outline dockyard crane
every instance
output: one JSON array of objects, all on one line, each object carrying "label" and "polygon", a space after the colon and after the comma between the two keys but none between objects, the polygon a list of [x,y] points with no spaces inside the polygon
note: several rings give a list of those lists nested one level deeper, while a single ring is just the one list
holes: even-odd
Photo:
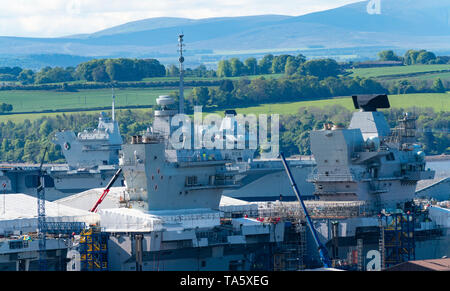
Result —
[{"label": "dockyard crane", "polygon": [[43,165],[45,157],[48,151],[48,145],[44,151],[38,171],[37,196],[37,203],[38,227],[39,249],[39,271],[47,271],[46,237],[47,233],[59,234],[68,233],[79,233],[86,227],[84,222],[46,222],[45,195],[45,172],[43,169]]},{"label": "dockyard crane", "polygon": [[327,268],[331,268],[331,261],[329,257],[328,252],[325,246],[321,242],[315,229],[302,198],[300,194],[296,184],[289,167],[287,163],[283,153],[280,153],[281,158],[285,169],[289,178],[291,185],[296,196],[300,204],[303,209],[307,222],[313,236],[315,242],[318,248],[319,255],[324,267]]},{"label": "dockyard crane", "polygon": [[39,267],[40,271],[46,271],[46,232],[47,228],[46,223],[45,198],[45,178],[44,171],[42,170],[45,157],[46,153],[47,153],[48,147],[46,147],[43,154],[38,172],[37,200],[38,205],[37,205],[39,242]]}]

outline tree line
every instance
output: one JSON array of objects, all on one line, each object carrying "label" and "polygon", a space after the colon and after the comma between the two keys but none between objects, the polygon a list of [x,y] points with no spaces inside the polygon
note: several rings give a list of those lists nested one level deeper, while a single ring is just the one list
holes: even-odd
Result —
[{"label": "tree line", "polygon": [[[191,68],[185,68],[184,71],[184,76],[189,76],[203,78],[208,78],[217,77],[216,71],[212,69],[207,69],[207,67],[203,64],[193,69]],[[172,64],[173,65],[168,65],[166,68],[166,76],[171,77],[178,77],[180,73],[179,67]]]},{"label": "tree line", "polygon": [[387,89],[390,94],[401,94],[424,93],[443,93],[447,92],[450,88],[450,82],[443,82],[439,77],[433,81],[429,80],[428,81],[424,80],[413,80],[403,79],[392,81],[381,81],[382,86]]},{"label": "tree line", "polygon": [[187,100],[188,106],[201,105],[208,107],[237,107],[258,105],[263,103],[293,102],[298,101],[323,99],[336,96],[348,96],[354,94],[367,94],[388,93],[388,90],[384,88],[381,84],[373,79],[367,78],[334,77],[332,76],[322,79],[313,75],[302,76],[298,75],[287,78],[267,78],[262,77],[250,80],[246,78],[242,78],[238,80],[223,79],[218,87],[197,87],[192,90],[191,96]]},{"label": "tree line", "polygon": [[78,80],[90,82],[134,81],[141,80],[148,77],[160,77],[166,75],[166,68],[155,59],[137,59],[119,58],[117,59],[97,59],[81,63],[76,67],[68,67],[64,68],[60,67],[45,67],[37,72],[27,69],[4,67],[0,68],[0,80],[7,81],[18,81],[24,85],[33,84],[42,84],[68,82]]},{"label": "tree line", "polygon": [[11,112],[13,110],[13,106],[12,104],[2,103],[0,105],[0,114],[3,113]]},{"label": "tree line", "polygon": [[[154,59],[134,59],[120,58],[118,59],[97,59],[81,63],[76,67],[68,67],[64,68],[60,67],[45,67],[37,72],[27,69],[23,69],[19,67],[0,67],[0,81],[8,81],[13,82],[17,81],[24,85],[60,83],[75,81],[95,82],[100,83],[119,82],[140,81],[145,78],[172,76],[179,76],[179,68],[173,64],[166,67]],[[211,69],[207,69],[205,65],[201,65],[196,68],[185,68],[184,76],[191,76],[204,78],[217,76],[215,71]]]},{"label": "tree line", "polygon": [[258,61],[254,57],[246,58],[243,62],[237,58],[232,58],[229,60],[223,60],[219,61],[217,69],[217,77],[233,77],[253,75],[276,74],[285,74],[289,76],[295,75],[300,76],[312,75],[322,79],[331,76],[337,76],[343,73],[341,66],[334,59],[315,59],[307,61],[305,56],[301,54],[296,56],[285,54],[275,56],[271,54],[268,54]]},{"label": "tree line", "polygon": [[450,64],[450,56],[438,56],[434,53],[426,50],[417,50],[409,49],[403,56],[399,56],[392,50],[383,50],[378,53],[378,57],[380,61],[399,61],[404,62],[402,63],[406,65],[423,64]]},{"label": "tree line", "polygon": [[[88,82],[116,82],[139,81],[145,78],[171,76],[179,76],[179,66],[171,65],[165,66],[155,59],[140,59],[118,58],[116,59],[96,59],[81,63],[75,67],[45,67],[36,72],[18,67],[0,67],[0,81],[17,81],[24,85],[68,82],[78,80]],[[248,58],[242,61],[238,58],[227,59],[219,61],[217,70],[209,69],[203,64],[195,68],[185,68],[185,76],[190,76],[203,78],[208,77],[233,77],[271,74],[284,74],[288,76],[303,76],[312,75],[323,79],[331,76],[346,75],[342,65],[331,59],[317,59],[307,60],[305,56],[301,54],[295,56],[287,54],[277,55],[267,54],[259,60],[253,57]],[[450,56],[437,56],[432,52],[424,50],[408,50],[404,56],[397,56],[393,50],[385,50],[378,53],[379,61],[402,61],[405,65],[422,64],[450,64]]]}]

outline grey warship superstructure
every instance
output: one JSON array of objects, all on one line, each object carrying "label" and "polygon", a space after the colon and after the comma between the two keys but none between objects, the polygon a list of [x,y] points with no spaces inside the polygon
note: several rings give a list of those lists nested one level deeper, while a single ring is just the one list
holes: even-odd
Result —
[{"label": "grey warship superstructure", "polygon": [[[234,198],[251,202],[260,201],[275,201],[277,200],[290,201],[297,200],[289,186],[289,182],[284,172],[283,164],[280,159],[274,159],[254,158],[256,150],[248,149],[239,149],[235,148],[229,149],[224,148],[220,151],[223,157],[232,159],[239,173],[236,177],[239,181],[239,186],[233,189],[225,189],[224,195]],[[314,159],[294,159],[290,158],[288,162],[294,177],[298,182],[302,189],[302,196],[307,199],[313,199],[314,185],[306,180],[311,173],[315,165]],[[224,133],[228,130],[235,130],[231,134],[222,136],[224,140],[231,139],[233,142],[241,138],[246,140],[246,143],[250,143],[248,135],[239,136],[236,129],[238,128],[235,110],[226,110],[220,129]]]},{"label": "grey warship superstructure", "polygon": [[[52,142],[60,147],[67,164],[48,164],[42,165],[46,172],[45,177],[46,181],[47,195],[46,199],[51,201],[82,192],[90,189],[104,187],[118,169],[119,151],[123,142],[115,116],[114,103],[114,96],[113,94],[112,119],[101,111],[98,121],[98,126],[94,129],[86,129],[76,135],[73,131],[60,131],[56,133]],[[0,182],[4,191],[8,193],[22,193],[35,196],[37,183],[38,165],[3,165],[0,178]],[[123,177],[120,177],[113,186],[123,186]]]},{"label": "grey warship superstructure", "polygon": [[434,178],[434,171],[425,168],[425,155],[420,145],[415,142],[415,119],[407,114],[400,119],[397,127],[391,131],[382,113],[377,111],[377,108],[389,108],[389,102],[386,95],[365,95],[352,97],[356,108],[362,110],[354,113],[348,129],[326,124],[324,130],[312,131],[310,137],[311,147],[317,166],[310,179],[316,186],[314,194],[321,200],[342,201],[366,201],[378,208],[396,208],[398,203],[404,203],[413,199],[417,182],[421,180]]},{"label": "grey warship superstructure", "polygon": [[[156,100],[157,104],[155,112],[155,117],[150,131],[158,134],[166,140],[166,145],[167,149],[171,149],[171,155],[183,158],[192,158],[203,159],[218,158],[230,161],[233,168],[237,171],[236,178],[240,182],[234,186],[236,187],[224,189],[224,195],[234,198],[241,199],[247,201],[272,201],[279,200],[280,196],[286,201],[291,201],[295,199],[295,195],[292,194],[287,179],[284,174],[281,160],[277,159],[254,159],[256,150],[247,148],[241,149],[236,147],[232,148],[226,148],[225,146],[221,149],[209,150],[207,154],[202,150],[195,150],[182,148],[177,150],[172,149],[168,142],[171,133],[177,129],[171,126],[172,119],[177,113],[175,100],[169,96],[161,96]],[[315,162],[309,159],[290,159],[289,162],[294,176],[302,187],[304,196],[310,199],[314,198],[313,194],[314,190],[314,185],[307,181],[307,177],[312,172]],[[230,140],[233,142],[241,138],[249,142],[249,138],[248,134],[244,136],[238,135],[237,128],[236,111],[229,110],[225,112],[225,115],[220,124],[219,130],[224,135],[220,137],[225,143]],[[197,125],[197,131],[202,135],[207,128],[201,125]],[[231,130],[231,134],[226,134],[227,130]],[[195,133],[195,128],[190,131]]]},{"label": "grey warship superstructure", "polygon": [[[112,89],[112,114],[111,118],[103,112],[100,113],[97,129],[86,129],[76,135],[71,131],[61,131],[56,133],[52,142],[60,146],[67,163],[66,165],[50,167],[47,171],[49,175],[54,181],[54,187],[60,192],[68,194],[75,194],[90,189],[105,186],[118,169],[119,151],[123,142],[115,116],[115,100],[114,89]],[[113,185],[118,186],[123,185],[123,178],[121,178]]]},{"label": "grey warship superstructure", "polygon": [[110,119],[106,114],[102,112],[99,118],[98,127],[95,129],[86,129],[77,135],[72,131],[61,131],[56,133],[53,142],[61,147],[64,156],[66,160],[68,169],[93,168],[99,168],[105,165],[113,165],[118,164],[119,151],[123,142],[117,122],[113,119]]},{"label": "grey warship superstructure", "polygon": [[[117,122],[114,118],[114,105],[111,119],[103,111],[100,115],[97,129],[87,129],[75,135],[73,131],[61,131],[56,133],[53,142],[60,145],[63,154],[67,162],[67,165],[53,166],[47,169],[48,174],[54,181],[54,188],[65,195],[78,193],[90,189],[105,186],[118,169],[119,151],[123,142]],[[121,178],[113,185],[118,186],[123,185],[123,178]]]}]

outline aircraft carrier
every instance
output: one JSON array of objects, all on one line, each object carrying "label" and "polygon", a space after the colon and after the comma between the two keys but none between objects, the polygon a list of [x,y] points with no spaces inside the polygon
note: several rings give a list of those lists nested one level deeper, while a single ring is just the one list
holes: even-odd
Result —
[{"label": "aircraft carrier", "polygon": [[[167,96],[158,97],[154,125],[141,135],[134,136],[129,143],[123,144],[118,154],[118,167],[113,179],[94,189],[45,203],[47,184],[45,172],[37,171],[37,197],[13,193],[3,195],[3,210],[0,223],[0,270],[81,270],[85,271],[130,270],[140,271],[147,270],[259,270],[282,271],[320,268],[350,270],[381,270],[409,260],[439,258],[449,255],[449,194],[441,193],[443,202],[423,195],[417,198],[415,191],[418,180],[433,179],[435,172],[427,169],[423,151],[415,138],[415,118],[407,113],[399,120],[396,128],[390,129],[380,109],[388,109],[390,105],[387,95],[352,96],[356,108],[348,129],[327,123],[323,129],[311,131],[311,149],[316,159],[306,180],[313,185],[312,193],[304,193],[302,181],[288,170],[297,168],[295,162],[285,163],[281,160],[270,161],[262,168],[275,168],[272,183],[285,183],[290,195],[299,201],[286,201],[287,191],[270,193],[271,197],[280,197],[277,201],[244,201],[224,195],[226,191],[237,193],[245,185],[245,174],[253,160],[247,152],[238,150],[196,149],[174,149],[169,142],[172,120],[176,113],[183,112],[182,105],[176,109],[174,100]],[[122,187],[110,187],[121,178],[125,179]],[[77,144],[73,140],[66,148],[73,148]],[[115,143],[109,150],[117,150]],[[282,169],[286,175],[281,179]]]},{"label": "aircraft carrier", "polygon": [[[48,244],[47,254],[48,266],[57,269],[62,267],[61,260],[69,257],[68,269],[73,270],[299,270],[322,266],[313,234],[308,228],[306,214],[297,202],[247,202],[222,195],[224,190],[239,187],[238,170],[233,167],[234,161],[220,156],[216,150],[172,150],[160,130],[156,128],[133,138],[131,143],[123,145],[119,163],[127,186],[114,188],[97,212],[88,211],[102,191],[90,191],[48,203],[52,210],[46,220],[53,225],[46,228]],[[414,118],[405,114],[395,129],[389,130],[377,107],[389,101],[385,95],[371,96],[355,96],[355,106],[363,110],[354,113],[349,129],[326,124],[324,129],[311,132],[312,150],[317,160],[314,172],[308,177],[315,187],[314,194],[317,200],[304,202],[320,241],[329,250],[333,268],[356,270],[379,269],[413,259],[439,258],[448,255],[449,238],[448,203],[415,198],[415,185],[419,180],[434,178],[434,172],[427,169],[421,148],[413,141]],[[35,216],[21,217],[17,208],[37,203],[28,195],[28,202],[19,194],[8,194],[2,223],[3,247],[1,266],[5,269],[37,269],[39,258],[35,232],[37,221]],[[379,253],[379,263],[370,264],[373,250]],[[336,151],[325,150],[323,144],[332,144]],[[157,116],[166,116],[162,111]]]}]

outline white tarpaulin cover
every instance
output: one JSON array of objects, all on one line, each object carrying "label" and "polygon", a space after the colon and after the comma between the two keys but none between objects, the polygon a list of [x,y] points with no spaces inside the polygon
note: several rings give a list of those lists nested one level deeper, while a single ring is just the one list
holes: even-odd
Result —
[{"label": "white tarpaulin cover", "polygon": [[449,228],[450,228],[450,209],[444,208],[443,207],[431,206],[432,207],[428,207],[429,214],[432,220],[434,220],[436,224],[442,227]]},{"label": "white tarpaulin cover", "polygon": [[[119,204],[119,200],[125,191],[125,187],[113,187],[98,208],[98,213],[101,218],[100,224],[103,230],[111,232],[144,231],[158,231],[163,229],[179,229],[201,227],[212,227],[220,224],[221,212],[209,209],[189,209],[166,211],[153,211],[147,212],[139,210],[123,208],[118,208]],[[54,201],[59,204],[85,210],[90,210],[103,192],[102,188],[90,190],[61,199]],[[258,205],[226,196],[222,196],[220,204],[220,210],[224,212],[249,212],[258,210]]]},{"label": "white tarpaulin cover", "polygon": [[[60,204],[84,210],[90,210],[95,204],[101,196],[104,190],[103,188],[95,188],[76,194],[54,201]],[[119,200],[125,190],[125,187],[112,187],[107,195],[102,202],[98,207],[98,210],[102,209],[115,208],[119,208]]]},{"label": "white tarpaulin cover", "polygon": [[113,232],[141,231],[147,232],[148,231],[157,231],[162,229],[162,221],[157,217],[143,212],[139,210],[130,209],[126,208],[117,208],[113,209],[102,209],[97,212],[101,217],[101,227],[104,231]]},{"label": "white tarpaulin cover", "polygon": [[249,214],[253,212],[258,211],[258,204],[256,203],[249,203],[249,202],[233,198],[226,196],[223,195],[221,198],[220,205],[220,210],[224,212],[248,212]]},{"label": "white tarpaulin cover", "polygon": [[107,209],[99,210],[98,212],[101,217],[101,226],[104,231],[111,232],[145,231],[176,230],[180,230],[188,228],[203,227],[213,227],[220,224],[221,212],[208,209],[192,209],[157,211],[146,212],[139,210],[124,208],[118,208],[114,209]]},{"label": "white tarpaulin cover", "polygon": [[[36,231],[37,227],[37,199],[38,198],[23,194],[8,194],[0,196],[0,233],[8,231],[20,230],[24,232],[32,231]],[[46,217],[46,221],[51,222],[84,222],[87,224],[94,224],[98,223],[100,218],[98,214],[92,213],[88,211],[78,209],[52,202],[46,201],[45,205]]]}]

